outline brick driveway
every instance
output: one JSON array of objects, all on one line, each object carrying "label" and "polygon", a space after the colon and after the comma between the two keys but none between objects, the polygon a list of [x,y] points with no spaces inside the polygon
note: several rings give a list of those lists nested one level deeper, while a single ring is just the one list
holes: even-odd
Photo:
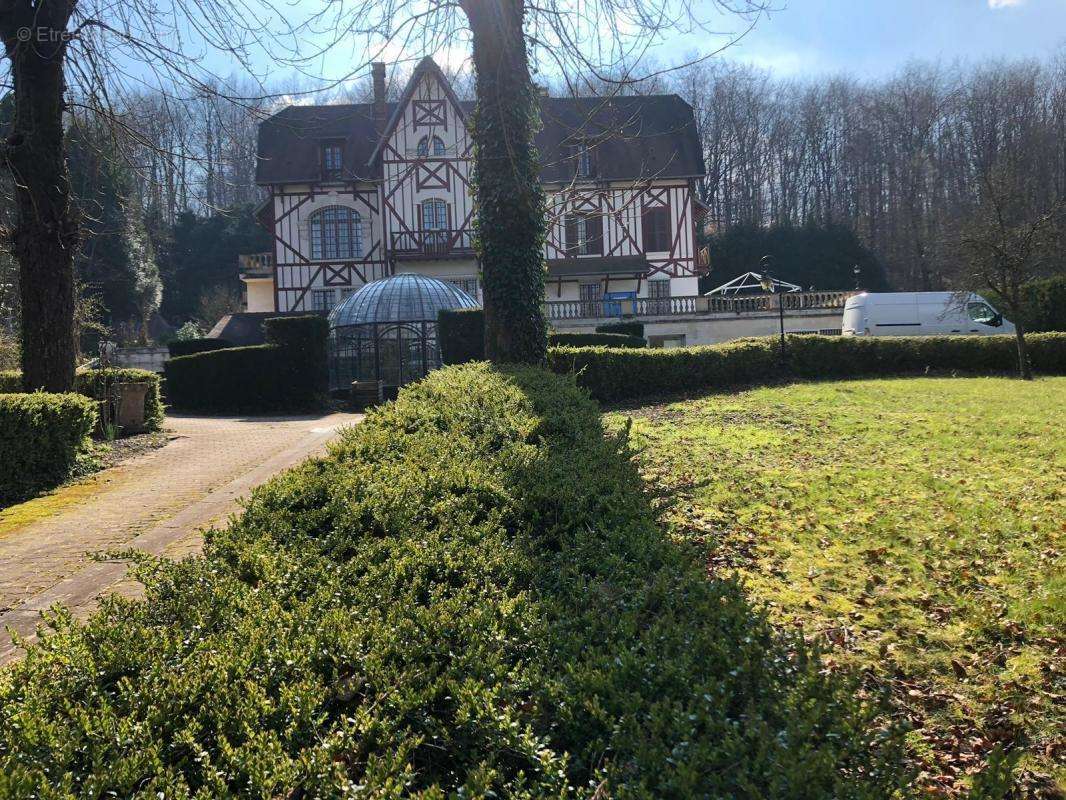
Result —
[{"label": "brick driveway", "polygon": [[202,543],[199,529],[223,520],[238,507],[236,501],[272,475],[324,449],[326,443],[341,427],[361,420],[361,415],[336,413],[317,417],[245,418],[167,417],[166,426],[172,437],[165,446],[104,471],[88,480],[29,503],[47,502],[54,511],[34,521],[12,527],[13,512],[30,510],[28,503],[0,513],[0,664],[17,655],[6,628],[31,636],[43,610],[60,601],[81,617],[87,613],[104,590],[136,591],[132,581],[124,581],[125,565],[91,561],[90,552],[131,547],[176,558],[197,551]]}]

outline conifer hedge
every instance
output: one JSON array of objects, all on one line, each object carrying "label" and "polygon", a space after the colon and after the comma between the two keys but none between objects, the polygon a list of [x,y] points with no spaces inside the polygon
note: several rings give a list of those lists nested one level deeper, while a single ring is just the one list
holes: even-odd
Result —
[{"label": "conifer hedge", "polygon": [[264,325],[267,344],[219,349],[172,358],[165,363],[168,399],[174,407],[182,410],[221,413],[298,413],[312,410],[322,405],[328,389],[327,353],[328,321],[318,315],[266,318]]},{"label": "conifer hedge", "polygon": [[145,601],[111,599],[83,626],[60,614],[51,632],[0,680],[0,796],[184,797],[645,798],[888,798],[907,781],[900,771],[898,737],[875,724],[877,709],[862,702],[851,681],[825,673],[799,637],[781,639],[733,582],[707,579],[704,552],[668,539],[658,526],[623,436],[604,436],[597,406],[569,380],[534,369],[498,371],[480,363],[437,371],[345,433],[326,458],[311,460],[257,490],[243,515],[227,529],[208,534],[204,557],[144,563]]}]

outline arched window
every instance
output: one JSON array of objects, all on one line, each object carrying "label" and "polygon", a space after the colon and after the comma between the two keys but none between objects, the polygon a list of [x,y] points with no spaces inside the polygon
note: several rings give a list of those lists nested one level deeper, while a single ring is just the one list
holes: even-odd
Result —
[{"label": "arched window", "polygon": [[427,231],[436,230],[446,230],[448,227],[447,214],[447,205],[445,201],[440,199],[427,199],[422,202],[422,228]]},{"label": "arched window", "polygon": [[432,149],[432,155],[437,157],[444,156],[446,152],[446,148],[442,139],[438,136],[426,137],[424,135],[417,145],[417,153],[418,157],[427,157]]},{"label": "arched window", "polygon": [[315,212],[310,216],[311,259],[320,260],[348,259],[361,257],[363,253],[363,240],[360,214],[352,209],[340,206],[331,206]]}]

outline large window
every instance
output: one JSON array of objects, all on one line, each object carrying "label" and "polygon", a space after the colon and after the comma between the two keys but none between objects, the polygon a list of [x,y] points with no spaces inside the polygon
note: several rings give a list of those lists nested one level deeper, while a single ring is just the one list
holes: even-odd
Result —
[{"label": "large window", "polygon": [[320,147],[320,167],[323,180],[339,180],[343,178],[343,146],[340,141],[323,142]]},{"label": "large window", "polygon": [[335,260],[359,258],[363,255],[363,240],[360,213],[346,207],[332,206],[314,212],[310,218],[311,258],[318,260]]},{"label": "large window", "polygon": [[426,157],[431,154],[436,157],[443,157],[446,153],[446,148],[445,144],[441,138],[437,136],[427,137],[423,136],[418,144],[416,152],[418,157]]},{"label": "large window", "polygon": [[668,207],[657,207],[645,208],[642,215],[642,233],[644,252],[668,252],[671,247],[670,215]]},{"label": "large window", "polygon": [[671,294],[670,279],[657,279],[655,280],[649,280],[647,284],[648,304],[648,313],[657,315],[664,314],[669,314],[671,310],[671,304],[670,300]]},{"label": "large window", "polygon": [[567,216],[566,221],[566,250],[569,255],[602,255],[602,217],[598,214],[575,213]]},{"label": "large window", "polygon": [[603,316],[602,310],[603,304],[603,288],[600,282],[593,283],[583,283],[579,285],[580,313],[581,317],[587,318],[591,318]]},{"label": "large window", "polygon": [[447,230],[448,226],[447,215],[447,205],[444,200],[436,199],[430,199],[422,202],[422,229],[428,231]]}]

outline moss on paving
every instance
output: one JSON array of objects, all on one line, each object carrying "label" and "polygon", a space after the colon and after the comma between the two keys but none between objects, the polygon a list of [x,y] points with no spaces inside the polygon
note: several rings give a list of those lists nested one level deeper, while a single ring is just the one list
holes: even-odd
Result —
[{"label": "moss on paving", "polygon": [[799,626],[828,646],[827,665],[866,668],[869,687],[887,687],[914,727],[910,743],[930,788],[952,791],[965,786],[997,742],[1023,751],[1016,773],[1028,796],[1051,796],[1066,783],[1066,705],[1066,640],[1066,572],[1062,546],[1066,524],[1066,378],[1024,383],[1008,379],[918,379],[807,384],[758,390],[608,415],[613,426],[633,416],[636,441],[644,447],[644,469],[666,498],[664,514],[676,535],[707,540],[712,572],[739,572],[778,624]]}]

